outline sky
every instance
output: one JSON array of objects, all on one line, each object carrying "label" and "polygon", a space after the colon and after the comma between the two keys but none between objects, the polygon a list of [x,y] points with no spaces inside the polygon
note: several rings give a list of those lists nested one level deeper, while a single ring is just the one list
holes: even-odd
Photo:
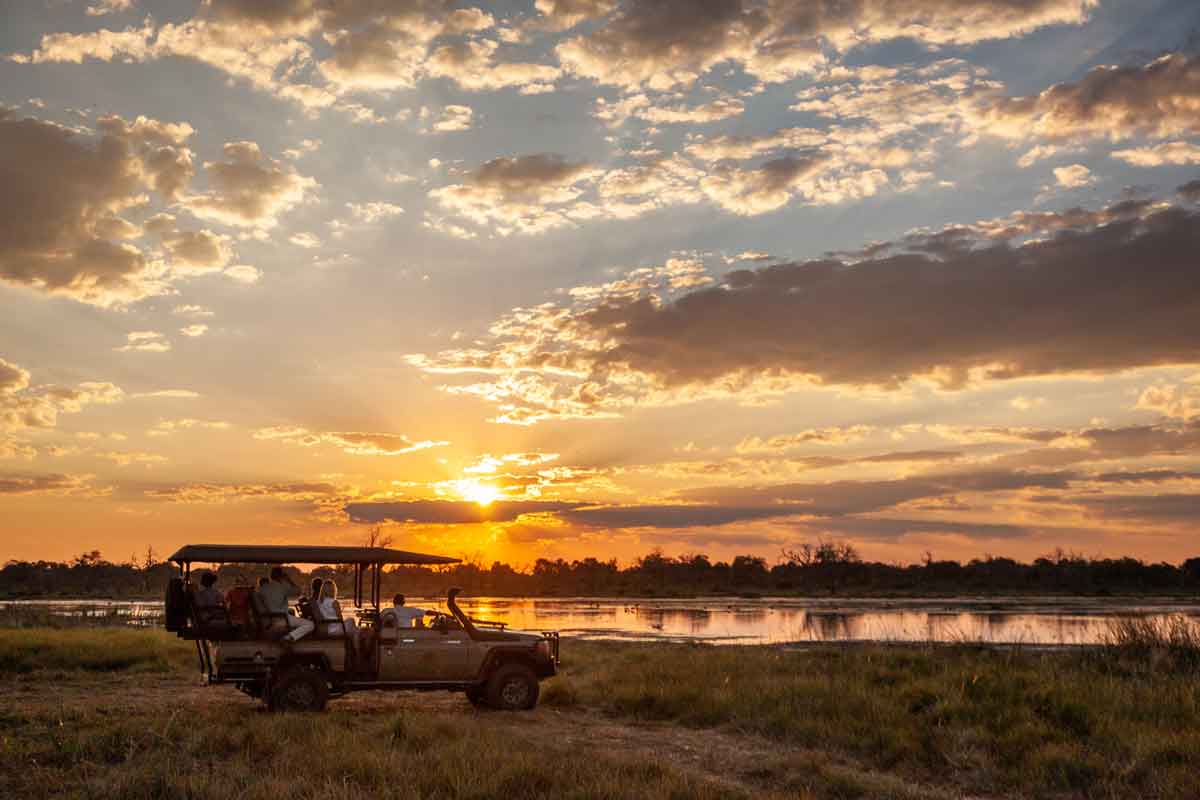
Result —
[{"label": "sky", "polygon": [[404,548],[527,566],[538,558],[633,560],[644,553],[777,556],[802,542],[851,541],[866,558],[900,562],[1069,552],[1178,562],[1200,554],[1200,9],[1194,0],[522,0],[477,4],[436,0],[0,0],[0,559],[65,559],[96,548],[113,560],[196,542],[359,543],[374,524]]}]

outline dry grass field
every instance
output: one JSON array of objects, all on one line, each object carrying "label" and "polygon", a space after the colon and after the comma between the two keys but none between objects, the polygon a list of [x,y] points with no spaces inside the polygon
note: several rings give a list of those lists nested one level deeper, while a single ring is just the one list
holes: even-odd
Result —
[{"label": "dry grass field", "polygon": [[0,630],[0,790],[13,798],[318,798],[377,797],[449,798],[788,797],[815,798],[1194,798],[1200,796],[1200,663],[1193,628],[1126,628],[1113,631],[1112,647],[1086,652],[1002,652],[961,647],[778,648],[564,642],[563,674],[543,685],[543,703],[531,714],[478,711],[459,695],[367,692],[336,701],[321,715],[272,715],[228,687],[200,687],[188,646],[159,632],[112,629]]}]

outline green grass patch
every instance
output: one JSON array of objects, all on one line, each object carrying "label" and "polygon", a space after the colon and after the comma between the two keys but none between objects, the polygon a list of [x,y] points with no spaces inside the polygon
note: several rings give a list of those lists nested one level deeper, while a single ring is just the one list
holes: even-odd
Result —
[{"label": "green grass patch", "polygon": [[195,655],[190,644],[164,632],[113,628],[105,629],[77,629],[0,629],[0,677],[46,670],[119,671],[133,670],[150,671],[167,671],[187,664]]}]

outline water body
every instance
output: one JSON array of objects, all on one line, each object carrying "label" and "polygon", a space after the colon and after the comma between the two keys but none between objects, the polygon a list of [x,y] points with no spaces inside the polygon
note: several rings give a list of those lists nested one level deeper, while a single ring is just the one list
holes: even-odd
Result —
[{"label": "water body", "polygon": [[[1040,645],[1081,645],[1101,643],[1111,620],[1121,617],[1168,617],[1178,615],[1200,622],[1200,602],[1106,600],[1044,597],[984,598],[961,597],[932,599],[770,598],[757,599],[703,598],[680,600],[608,598],[464,598],[459,603],[471,617],[502,622],[515,629],[558,630],[564,635],[592,639],[699,641],[717,644],[763,644],[793,642],[956,642]],[[34,624],[46,621],[85,625],[108,624],[149,626],[161,624],[162,602],[98,601],[0,601],[0,624]],[[410,605],[445,610],[444,598],[411,598]]]}]

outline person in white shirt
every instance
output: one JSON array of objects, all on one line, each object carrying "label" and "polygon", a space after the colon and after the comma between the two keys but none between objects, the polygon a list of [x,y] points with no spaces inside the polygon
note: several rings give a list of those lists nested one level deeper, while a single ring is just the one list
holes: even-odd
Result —
[{"label": "person in white shirt", "polygon": [[337,636],[342,634],[350,643],[352,652],[357,652],[359,635],[356,621],[352,618],[345,618],[337,598],[338,594],[336,583],[332,580],[324,580],[314,606],[314,620],[324,627],[324,632],[328,635]]},{"label": "person in white shirt", "polygon": [[417,620],[421,620],[427,612],[423,609],[405,606],[405,597],[401,594],[396,594],[393,599],[393,607],[383,610],[381,617],[392,617],[397,628],[414,628]]},{"label": "person in white shirt", "polygon": [[352,635],[352,631],[356,628],[355,620],[344,618],[338,597],[338,591],[336,583],[332,580],[324,580],[318,596],[315,601],[317,610],[313,613],[315,620],[324,627],[323,632],[327,635]]}]

